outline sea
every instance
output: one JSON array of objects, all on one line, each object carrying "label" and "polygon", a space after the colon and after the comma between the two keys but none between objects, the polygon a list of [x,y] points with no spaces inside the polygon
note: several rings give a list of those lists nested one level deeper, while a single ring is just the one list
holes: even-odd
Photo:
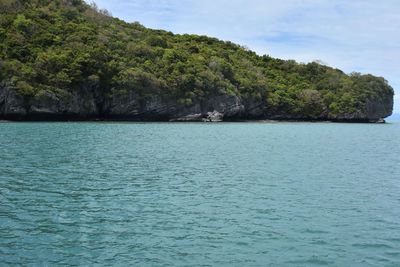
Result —
[{"label": "sea", "polygon": [[241,122],[237,123],[156,123],[100,122],[26,122],[20,123],[0,122],[0,266],[361,266],[400,266],[400,122],[376,124]]}]

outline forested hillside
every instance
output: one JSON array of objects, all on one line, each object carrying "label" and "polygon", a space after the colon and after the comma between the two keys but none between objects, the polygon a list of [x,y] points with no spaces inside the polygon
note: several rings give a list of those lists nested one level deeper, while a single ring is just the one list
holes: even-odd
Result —
[{"label": "forested hillside", "polygon": [[239,45],[204,36],[192,35],[176,35],[166,31],[148,29],[138,23],[127,23],[111,16],[108,12],[79,0],[0,0],[0,118],[7,119],[116,119],[139,120],[218,120],[263,119],[365,121],[373,121],[391,115],[393,103],[393,90],[383,78],[355,73],[347,75],[340,70],[314,63],[304,64],[274,58],[267,55],[261,56]]}]

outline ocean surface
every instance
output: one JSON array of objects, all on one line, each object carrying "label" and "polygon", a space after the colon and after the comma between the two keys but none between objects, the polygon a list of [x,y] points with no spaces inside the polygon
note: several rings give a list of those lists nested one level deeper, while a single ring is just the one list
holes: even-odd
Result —
[{"label": "ocean surface", "polygon": [[224,123],[218,124],[180,123],[0,123],[0,266],[363,266],[400,266],[400,122],[385,124],[286,123]]}]

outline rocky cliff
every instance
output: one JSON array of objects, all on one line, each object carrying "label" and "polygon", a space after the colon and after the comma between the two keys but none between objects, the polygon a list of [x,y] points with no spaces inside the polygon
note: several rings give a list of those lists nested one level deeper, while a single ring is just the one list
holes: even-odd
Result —
[{"label": "rocky cliff", "polygon": [[369,99],[363,108],[354,112],[332,115],[325,111],[314,117],[304,117],[298,114],[278,112],[274,113],[268,112],[268,105],[266,101],[248,98],[244,99],[238,96],[230,95],[215,96],[203,101],[189,105],[178,104],[176,99],[170,99],[157,96],[142,100],[134,93],[117,97],[110,98],[100,103],[94,93],[84,94],[75,93],[62,98],[50,93],[38,95],[31,99],[24,99],[4,83],[0,88],[0,119],[7,120],[115,120],[138,121],[171,121],[188,122],[192,121],[207,122],[235,121],[246,120],[278,120],[301,121],[325,121],[360,122],[379,122],[392,114],[393,106],[393,95],[389,95],[376,99]]}]

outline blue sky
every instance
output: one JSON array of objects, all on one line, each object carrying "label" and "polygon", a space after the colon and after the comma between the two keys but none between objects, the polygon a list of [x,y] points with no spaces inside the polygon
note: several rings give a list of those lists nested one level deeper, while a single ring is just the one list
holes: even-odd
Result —
[{"label": "blue sky", "polygon": [[339,68],[347,72],[357,71],[385,77],[396,91],[395,102],[395,112],[400,114],[400,4],[398,0],[266,0],[112,0],[94,0],[99,7],[107,9],[115,16],[129,22],[137,21],[147,27],[158,29],[163,29],[177,33],[185,33],[202,34],[230,41],[246,46],[260,54],[268,54],[274,57],[289,59],[294,59],[300,62],[309,62],[315,60],[319,60],[330,66]]}]

